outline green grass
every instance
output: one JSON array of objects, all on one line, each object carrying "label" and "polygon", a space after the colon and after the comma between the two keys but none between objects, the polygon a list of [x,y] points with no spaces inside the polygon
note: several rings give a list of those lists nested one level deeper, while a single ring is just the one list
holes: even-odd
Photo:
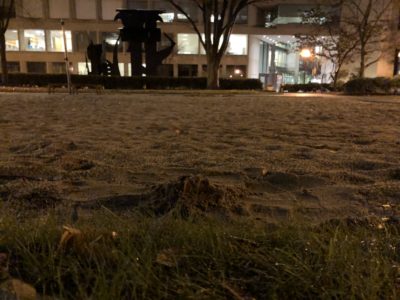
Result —
[{"label": "green grass", "polygon": [[[398,249],[400,243],[397,225],[387,226],[380,229],[372,223],[350,224],[343,222],[332,222],[317,226],[302,224],[288,224],[277,226],[232,222],[219,222],[215,220],[183,220],[169,217],[157,219],[132,214],[121,218],[105,210],[79,221],[74,227],[81,232],[60,245],[63,229],[56,216],[52,215],[33,220],[20,220],[4,213],[0,215],[0,252],[9,252],[9,271],[11,275],[33,285],[39,293],[66,299],[268,299],[393,299],[399,298],[400,278],[399,268],[400,258]],[[117,236],[113,237],[111,232],[116,232]]]}]

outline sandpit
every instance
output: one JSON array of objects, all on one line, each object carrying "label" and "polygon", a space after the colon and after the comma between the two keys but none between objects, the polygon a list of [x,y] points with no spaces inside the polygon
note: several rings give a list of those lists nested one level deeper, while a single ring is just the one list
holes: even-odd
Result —
[{"label": "sandpit", "polygon": [[397,214],[400,195],[400,99],[393,97],[381,98],[377,97],[305,96],[301,97],[273,96],[264,93],[238,94],[193,93],[90,95],[67,96],[62,94],[0,94],[0,198],[8,203],[26,204],[31,209],[44,209],[60,205],[101,203],[116,207],[147,207],[156,215],[175,213],[185,216],[193,214],[210,214],[278,222],[296,218],[304,218],[317,221],[348,217],[391,216]]}]

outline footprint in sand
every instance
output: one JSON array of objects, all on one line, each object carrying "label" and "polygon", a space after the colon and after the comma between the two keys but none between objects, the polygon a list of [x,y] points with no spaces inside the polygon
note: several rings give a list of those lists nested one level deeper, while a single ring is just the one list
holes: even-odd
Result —
[{"label": "footprint in sand", "polygon": [[250,208],[252,212],[270,217],[279,218],[288,218],[290,215],[290,209],[284,207],[276,206],[269,206],[261,204],[252,204]]},{"label": "footprint in sand", "polygon": [[247,172],[249,180],[246,182],[246,186],[251,190],[258,192],[276,193],[294,191],[299,190],[305,188],[311,188],[326,185],[326,181],[322,178],[316,176],[308,175],[298,175],[290,173],[278,172],[263,172],[263,170],[254,168],[255,169],[248,169],[244,170]]}]

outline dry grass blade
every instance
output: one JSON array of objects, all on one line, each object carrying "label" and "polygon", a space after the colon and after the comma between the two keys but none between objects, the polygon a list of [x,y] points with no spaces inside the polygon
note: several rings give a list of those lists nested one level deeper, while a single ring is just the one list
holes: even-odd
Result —
[{"label": "dry grass blade", "polygon": [[82,233],[80,230],[73,228],[69,226],[63,226],[64,231],[61,237],[59,244],[59,248],[64,248],[71,242],[69,241],[75,240],[82,237]]}]

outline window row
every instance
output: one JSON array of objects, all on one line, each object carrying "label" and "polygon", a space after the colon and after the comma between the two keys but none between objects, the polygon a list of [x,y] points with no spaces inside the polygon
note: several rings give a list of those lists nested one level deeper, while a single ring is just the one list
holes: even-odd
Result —
[{"label": "window row", "polygon": [[[42,52],[46,51],[53,52],[65,52],[63,32],[60,30],[45,30],[37,29],[15,30],[11,29],[6,31],[5,35],[6,41],[6,51],[23,51]],[[68,52],[72,52],[74,50],[78,52],[86,52],[87,48],[91,41],[97,44],[97,32],[92,32],[78,31],[71,33],[71,31],[65,31],[67,48]],[[106,51],[112,51],[118,39],[118,34],[109,32],[100,32],[100,39],[105,42]],[[120,49],[122,52],[122,44]]]},{"label": "window row", "polygon": [[[177,54],[189,54],[194,55],[201,54],[205,54],[205,51],[199,40],[199,36],[196,34],[177,34]],[[227,49],[226,54],[231,55],[247,55],[248,49],[248,39],[247,35],[243,34],[232,34],[230,37]]]},{"label": "window row", "polygon": [[[44,74],[48,72],[54,74],[61,74],[65,73],[65,62],[53,62],[49,63],[43,62],[26,62],[26,71],[29,73]],[[207,72],[207,65],[200,65],[200,70],[198,65],[194,64],[179,64],[177,70],[177,77],[191,77],[206,76]],[[244,65],[226,65],[226,71],[223,75],[230,78],[241,78],[246,77],[247,71],[247,67]],[[76,74],[87,75],[91,68],[91,64],[84,62],[77,62],[77,69],[72,71]],[[173,64],[165,64],[160,66],[161,70],[159,70],[163,77],[174,77]],[[15,61],[7,62],[8,71],[11,73],[17,73],[21,72],[20,62]],[[118,63],[121,76],[131,76],[131,64]]]},{"label": "window row", "polygon": [[[47,50],[53,52],[64,52],[64,41],[63,32],[60,30],[49,30],[49,31],[33,29],[29,29],[21,31],[21,38],[18,30],[7,30],[5,34],[6,42],[6,50],[9,51],[37,51],[41,52]],[[72,50],[72,40],[71,31],[65,31],[66,39],[67,49],[70,53]]]},{"label": "window row", "polygon": [[[6,31],[5,37],[6,39],[6,51],[25,51],[42,52],[46,51],[53,52],[64,52],[64,39],[62,30],[45,30],[37,29],[15,30],[11,29]],[[67,49],[70,53],[74,50],[78,52],[85,52],[90,42],[97,43],[96,32],[77,32],[65,31]],[[177,54],[193,54],[191,55],[205,54],[205,50],[199,42],[199,38],[197,34],[183,34],[177,34]],[[248,49],[248,39],[247,35],[241,34],[231,34],[226,54],[231,55],[247,55]],[[100,39],[105,42],[106,51],[111,52],[113,49],[118,39],[118,34],[114,33],[102,32]],[[122,52],[122,43],[118,49]]]},{"label": "window row", "polygon": [[[45,11],[47,11],[50,18],[57,19],[67,19],[72,17],[71,4],[70,0],[20,0],[21,2],[19,6],[17,6],[17,15],[28,18],[45,18]],[[75,12],[73,12],[74,16],[78,19],[94,20],[97,19],[98,9],[97,0],[80,0],[75,2]],[[105,20],[113,20],[116,13],[116,9],[123,7],[123,0],[101,0],[102,13],[101,18]]]},{"label": "window row", "polygon": [[[144,0],[83,0],[75,1],[73,12],[70,0],[20,0],[21,2],[17,8],[17,12],[19,16],[30,18],[41,18],[45,17],[45,11],[48,11],[49,18],[58,19],[67,19],[72,17],[84,20],[93,20],[97,19],[100,6],[102,15],[98,16],[104,20],[113,20],[116,14],[116,10],[120,8],[139,9],[155,9],[165,11],[162,17],[164,22],[185,21],[186,17],[174,8],[164,0],[154,0],[150,1]],[[197,21],[199,16],[199,10],[194,2],[185,0],[176,0],[180,4],[192,19]],[[247,23],[247,9],[243,9],[238,16],[237,23]]]}]

